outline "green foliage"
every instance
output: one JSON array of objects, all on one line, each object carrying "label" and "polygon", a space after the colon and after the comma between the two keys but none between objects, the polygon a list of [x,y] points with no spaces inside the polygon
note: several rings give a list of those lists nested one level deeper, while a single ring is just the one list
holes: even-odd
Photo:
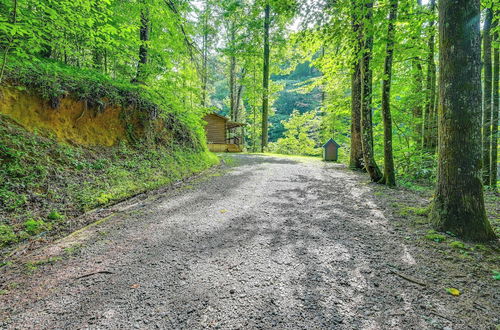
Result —
[{"label": "green foliage", "polygon": [[0,224],[0,248],[10,244],[15,243],[18,239],[11,226],[3,224]]},{"label": "green foliage", "polygon": [[318,109],[321,105],[321,90],[318,88],[310,88],[310,80],[318,77],[320,73],[316,68],[312,67],[310,62],[305,62],[297,65],[294,71],[287,75],[275,75],[272,79],[278,82],[284,82],[284,87],[282,91],[278,92],[274,106],[276,110],[275,115],[270,118],[271,127],[269,133],[269,141],[275,142],[280,138],[284,137],[285,129],[283,122],[286,122],[292,115],[294,110],[298,110],[301,114]]},{"label": "green foliage", "polygon": [[492,279],[493,278],[495,280],[500,280],[500,272],[498,271],[493,271]]},{"label": "green foliage", "polygon": [[271,143],[269,147],[269,151],[283,154],[306,155],[320,155],[320,149],[318,148],[319,142],[318,132],[319,126],[319,121],[315,111],[308,112],[301,115],[297,110],[294,110],[289,120],[283,123],[285,130],[285,137],[280,139],[275,143]]},{"label": "green foliage", "polygon": [[424,238],[437,242],[442,242],[446,240],[446,236],[441,234],[436,233],[436,232],[432,230],[430,231],[429,231],[427,235],[424,236]]},{"label": "green foliage", "polygon": [[24,222],[24,228],[27,233],[31,235],[36,235],[42,232],[47,231],[51,229],[51,224],[46,223],[42,220],[29,219]]},{"label": "green foliage", "polygon": [[399,204],[395,203],[394,206],[398,208],[399,208],[399,215],[403,217],[406,217],[410,215],[414,215],[422,217],[426,217],[429,215],[430,209],[429,207],[413,207]]},{"label": "green foliage", "polygon": [[449,243],[450,247],[461,250],[467,250],[467,249],[466,245],[462,242],[458,241],[453,241]]},{"label": "green foliage", "polygon": [[56,210],[52,210],[48,215],[47,218],[50,220],[55,220],[53,221],[62,220],[66,217],[65,216],[61,214],[57,211]]}]

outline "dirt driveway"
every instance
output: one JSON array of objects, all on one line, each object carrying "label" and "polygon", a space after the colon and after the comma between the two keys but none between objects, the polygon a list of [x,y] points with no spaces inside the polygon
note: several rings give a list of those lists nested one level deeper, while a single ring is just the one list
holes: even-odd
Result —
[{"label": "dirt driveway", "polygon": [[436,329],[495,328],[494,312],[479,311],[475,314],[462,310],[458,299],[419,282],[417,269],[421,266],[416,256],[423,253],[405,242],[405,233],[392,226],[392,215],[374,197],[371,185],[363,174],[353,173],[340,165],[299,158],[284,158],[237,154],[234,166],[222,173],[215,172],[204,179],[167,194],[159,194],[123,208],[104,222],[71,236],[44,250],[43,255],[64,251],[70,257],[47,259],[33,263],[35,270],[24,279],[20,279],[12,293],[0,297],[0,328],[66,328],[154,328],[189,329],[208,328],[233,329],[249,328],[336,329]]}]

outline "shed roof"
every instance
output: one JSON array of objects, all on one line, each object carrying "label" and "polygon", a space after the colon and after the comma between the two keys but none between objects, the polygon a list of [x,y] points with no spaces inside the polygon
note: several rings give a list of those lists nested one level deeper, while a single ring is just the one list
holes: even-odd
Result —
[{"label": "shed roof", "polygon": [[330,144],[334,144],[337,148],[341,147],[336,141],[331,138],[323,145],[323,148],[325,148]]}]

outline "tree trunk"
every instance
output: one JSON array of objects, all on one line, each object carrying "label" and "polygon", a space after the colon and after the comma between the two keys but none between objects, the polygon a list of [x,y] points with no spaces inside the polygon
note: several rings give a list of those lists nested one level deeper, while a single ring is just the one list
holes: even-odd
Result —
[{"label": "tree trunk", "polygon": [[480,33],[480,0],[439,0],[440,66],[438,170],[437,185],[431,216],[432,221],[436,229],[453,233],[462,238],[474,241],[487,241],[495,239],[495,235],[487,219],[484,204],[481,176],[481,58]]},{"label": "tree trunk", "polygon": [[353,4],[352,13],[352,27],[355,38],[356,38],[353,65],[352,69],[351,88],[351,134],[350,157],[350,168],[355,169],[363,169],[363,155],[361,139],[361,67],[360,52],[362,48],[362,33],[359,20],[359,5]]},{"label": "tree trunk", "polygon": [[[437,117],[435,105],[436,91],[436,64],[434,59],[435,55],[435,36],[436,32],[434,19],[433,17],[429,23],[428,31],[429,31],[427,66],[426,89],[426,99],[423,116],[423,149],[428,151],[435,150],[437,143]],[[429,6],[430,14],[434,15],[436,4],[436,0],[431,0]]]},{"label": "tree trunk", "polygon": [[[417,102],[414,107],[412,112],[414,120],[414,138],[416,142],[420,143],[422,140],[423,123],[422,120],[423,108],[421,103]],[[412,64],[414,75],[413,75],[415,87],[414,92],[415,95],[422,93],[423,87],[423,79],[424,79],[422,66],[420,62],[420,58],[415,58],[412,62]]]},{"label": "tree trunk", "polygon": [[390,105],[390,101],[392,77],[392,69],[394,48],[395,26],[395,21],[397,17],[398,5],[398,0],[390,0],[390,10],[387,37],[386,54],[384,66],[384,78],[382,84],[382,112],[384,127],[384,176],[382,181],[387,185],[392,187],[396,185],[394,164],[392,142],[392,122]]},{"label": "tree trunk", "polygon": [[491,8],[486,8],[486,13],[483,31],[483,52],[484,74],[483,114],[483,139],[482,137],[483,145],[483,184],[486,185],[490,184],[491,136],[492,97],[492,77],[491,36],[491,26],[493,13]]},{"label": "tree trunk", "polygon": [[[422,93],[424,77],[423,70],[421,62],[421,58],[419,56],[415,56],[412,60],[412,67],[414,83],[414,89],[413,93],[418,96]],[[422,135],[423,125],[422,121],[423,107],[420,101],[416,101],[414,106],[412,110],[412,114],[414,119],[414,139],[417,143],[421,143],[422,139]],[[411,38],[417,44],[421,36],[421,27],[417,31],[416,35]],[[419,12],[422,5],[421,0],[417,0],[417,4]]]},{"label": "tree trunk", "polygon": [[141,10],[141,15],[140,38],[141,44],[139,50],[139,59],[136,78],[132,81],[135,83],[144,83],[147,75],[147,70],[146,66],[148,62],[148,46],[147,44],[150,38],[150,28],[149,11],[144,2],[142,2],[143,6]]},{"label": "tree trunk", "polygon": [[230,77],[229,85],[230,91],[230,116],[231,120],[235,121],[236,108],[235,110],[236,102],[236,70],[236,58],[233,54],[230,57],[230,73],[229,71]]},{"label": "tree trunk", "polygon": [[253,83],[252,88],[253,86],[252,95],[252,101],[253,122],[252,129],[253,127],[252,142],[252,150],[253,152],[257,152],[257,103],[256,89],[257,85],[257,71],[255,65],[255,61],[253,64]]},{"label": "tree trunk", "polygon": [[370,176],[372,181],[377,182],[382,179],[382,174],[375,160],[374,155],[373,137],[372,116],[371,101],[372,103],[372,71],[370,67],[373,45],[373,2],[366,3],[363,27],[363,32],[365,39],[363,49],[363,55],[361,63],[361,138],[363,153],[364,165],[366,170]]},{"label": "tree trunk", "polygon": [[236,91],[235,112],[234,121],[240,121],[241,118],[240,113],[242,98],[244,87],[243,83],[242,83],[245,78],[246,74],[246,70],[247,69],[243,68],[241,70],[241,74],[239,78],[240,82],[239,81],[237,92]]},{"label": "tree trunk", "polygon": [[[491,144],[491,164],[490,169],[491,173],[490,178],[490,186],[493,191],[497,192],[498,163],[497,165],[498,157],[498,128],[500,107],[499,90],[500,86],[499,82],[500,76],[500,53],[499,46],[500,40],[498,31],[494,35],[494,39],[496,42],[496,47],[494,48],[493,67],[493,96],[492,119]],[[500,16],[500,12],[496,12],[496,16]],[[498,21],[494,22],[497,26]]]},{"label": "tree trunk", "polygon": [[208,28],[208,19],[210,7],[209,5],[209,1],[207,0],[205,4],[205,7],[203,21],[203,34],[202,57],[202,100],[201,104],[203,108],[207,105],[207,99],[208,77],[208,37],[209,33]]},{"label": "tree trunk", "polygon": [[270,6],[267,2],[265,9],[264,34],[264,54],[263,61],[264,59],[263,70],[263,91],[262,114],[262,131],[261,152],[263,152],[267,146],[268,142],[268,127],[269,105],[269,89],[270,67]]}]

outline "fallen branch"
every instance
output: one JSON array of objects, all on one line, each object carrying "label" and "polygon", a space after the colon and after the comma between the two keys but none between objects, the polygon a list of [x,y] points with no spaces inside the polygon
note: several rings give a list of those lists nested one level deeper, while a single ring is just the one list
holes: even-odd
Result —
[{"label": "fallen branch", "polygon": [[108,271],[99,271],[95,272],[83,275],[75,278],[76,279],[80,279],[89,277],[94,275],[101,274],[114,274],[114,272]]},{"label": "fallen branch", "polygon": [[392,269],[390,269],[390,272],[410,282],[423,286],[427,286],[428,285],[424,282],[418,279],[413,277],[396,271]]}]

